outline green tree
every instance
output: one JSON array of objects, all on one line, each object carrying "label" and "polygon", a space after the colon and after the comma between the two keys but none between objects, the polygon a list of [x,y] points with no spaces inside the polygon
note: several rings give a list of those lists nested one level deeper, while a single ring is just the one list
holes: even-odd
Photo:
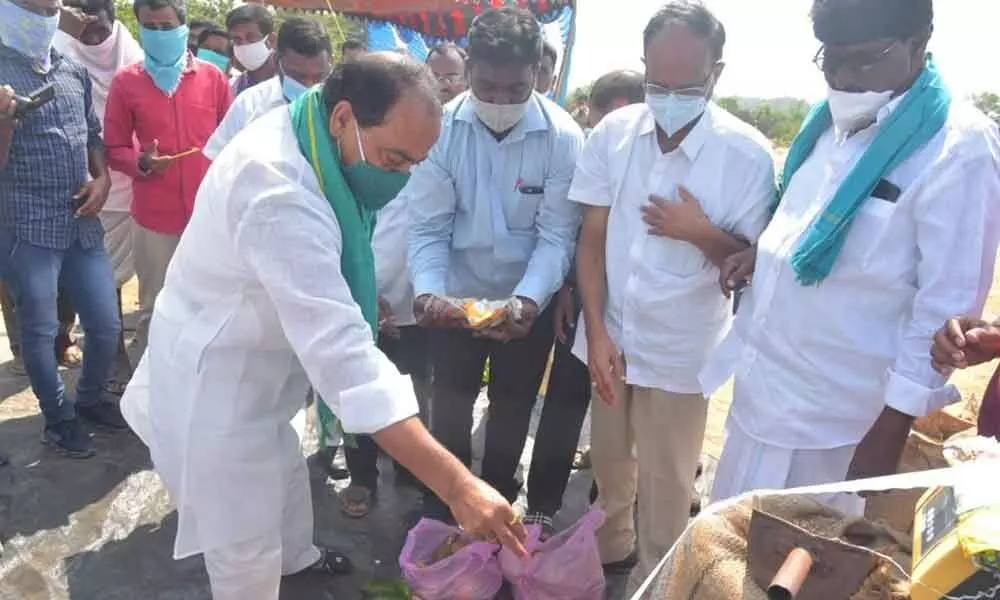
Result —
[{"label": "green tree", "polygon": [[580,106],[584,106],[587,104],[592,86],[592,84],[589,84],[575,89],[568,95],[566,107],[571,110]]},{"label": "green tree", "polygon": [[984,92],[973,96],[972,101],[979,109],[1000,125],[1000,95],[989,92]]},{"label": "green tree", "polygon": [[[357,26],[350,22],[341,15],[329,12],[308,14],[284,10],[277,10],[274,14],[278,24],[291,16],[307,16],[320,22],[328,30],[336,52],[345,39],[354,33]],[[224,27],[227,14],[240,3],[239,0],[188,0],[186,4],[188,11],[188,19],[206,19],[217,23]],[[133,10],[133,3],[128,0],[115,0],[117,18],[138,38],[139,26]]]},{"label": "green tree", "polygon": [[754,126],[779,147],[787,147],[797,134],[810,106],[806,102],[799,100],[751,100],[734,97],[724,97],[717,100],[718,105],[740,119]]}]

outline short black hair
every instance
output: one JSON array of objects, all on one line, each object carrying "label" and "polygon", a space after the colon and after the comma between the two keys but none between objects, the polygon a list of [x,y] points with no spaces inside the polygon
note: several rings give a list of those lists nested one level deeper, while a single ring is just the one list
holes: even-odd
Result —
[{"label": "short black hair", "polygon": [[302,17],[290,17],[282,23],[278,30],[277,43],[277,52],[281,54],[289,50],[305,56],[316,56],[324,52],[332,55],[332,45],[330,37],[325,28],[314,19]]},{"label": "short black hair", "polygon": [[548,41],[546,39],[543,43],[542,52],[543,57],[546,56],[550,57],[554,66],[558,60],[558,52],[555,46]]},{"label": "short black hair", "polygon": [[365,51],[367,47],[364,41],[354,37],[348,37],[342,44],[340,49],[342,55],[343,55],[351,51]]},{"label": "short black hair", "polygon": [[706,6],[699,0],[673,0],[659,9],[648,22],[643,34],[643,45],[644,51],[648,48],[655,36],[669,24],[680,23],[686,26],[709,43],[714,62],[721,60],[726,39],[726,32],[724,26]]},{"label": "short black hair", "polygon": [[116,12],[113,0],[65,0],[64,3],[67,7],[77,8],[81,10],[86,14],[91,15],[95,15],[100,11],[105,11],[112,22],[116,19]]},{"label": "short black hair", "polygon": [[645,98],[645,78],[643,74],[632,70],[618,70],[603,75],[593,83],[588,100],[588,104],[603,112],[607,112],[611,105],[616,99],[623,98],[627,99],[629,103],[642,103]]},{"label": "short black hair", "polygon": [[503,66],[512,65],[536,65],[540,62],[542,55],[543,36],[540,24],[529,11],[512,7],[486,10],[472,21],[468,34],[468,55],[471,62],[480,61]]},{"label": "short black hair", "polygon": [[338,63],[324,85],[322,95],[328,113],[338,102],[346,100],[350,103],[360,127],[365,128],[381,125],[389,112],[405,94],[417,94],[427,101],[429,110],[441,113],[441,104],[438,98],[438,83],[425,65],[407,55],[385,52],[364,53],[356,58]]},{"label": "short black hair", "polygon": [[138,19],[139,10],[143,8],[148,8],[151,10],[157,10],[165,8],[172,8],[177,15],[181,23],[185,24],[187,20],[187,9],[185,0],[134,0],[133,9],[135,15]]},{"label": "short black hair", "polygon": [[274,18],[270,11],[261,4],[248,3],[239,6],[230,11],[227,15],[226,20],[226,28],[231,31],[234,26],[250,23],[255,23],[258,27],[264,36],[270,35],[274,30]]},{"label": "short black hair", "polygon": [[192,19],[189,24],[189,29],[197,29],[199,28],[203,29],[211,27],[217,27],[222,28],[219,24],[214,21],[207,19]]},{"label": "short black hair", "polygon": [[467,52],[459,46],[453,42],[443,42],[432,47],[428,52],[426,60],[428,61],[435,55],[445,55],[451,53],[455,54],[464,62],[467,58]]},{"label": "short black hair", "polygon": [[217,36],[225,38],[229,41],[229,34],[227,30],[214,23],[210,23],[205,25],[202,31],[197,38],[197,44],[200,48],[208,38]]},{"label": "short black hair", "polygon": [[933,25],[933,11],[932,0],[814,0],[811,14],[815,36],[822,44],[847,45],[863,43],[883,38],[908,39]]}]

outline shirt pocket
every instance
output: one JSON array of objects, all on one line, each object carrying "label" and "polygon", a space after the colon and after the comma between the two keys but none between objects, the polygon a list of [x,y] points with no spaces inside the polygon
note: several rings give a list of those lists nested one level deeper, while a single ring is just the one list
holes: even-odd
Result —
[{"label": "shirt pocket", "polygon": [[864,267],[869,266],[880,251],[891,222],[897,210],[897,204],[879,198],[869,197],[864,202],[854,217],[842,251],[845,257],[855,263]]},{"label": "shirt pocket", "polygon": [[185,106],[179,114],[179,128],[183,133],[181,137],[181,144],[187,147],[181,148],[177,152],[183,152],[194,146],[203,147],[214,132],[218,124],[217,112],[215,107],[202,103],[192,103]]},{"label": "shirt pocket", "polygon": [[700,273],[706,266],[707,260],[698,248],[689,243],[651,234],[646,234],[642,243],[642,259],[655,271],[665,273],[679,277],[688,277]]},{"label": "shirt pocket", "polygon": [[509,230],[526,230],[534,228],[538,211],[544,198],[544,191],[542,187],[526,185],[521,187],[507,198],[504,209],[504,215]]}]

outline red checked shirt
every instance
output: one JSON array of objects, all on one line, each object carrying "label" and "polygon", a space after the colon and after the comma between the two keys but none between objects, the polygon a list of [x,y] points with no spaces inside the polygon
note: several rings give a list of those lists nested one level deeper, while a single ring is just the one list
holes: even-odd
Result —
[{"label": "red checked shirt", "polygon": [[125,68],[115,76],[110,87],[105,116],[105,139],[110,167],[134,178],[134,197],[131,209],[132,216],[141,227],[163,234],[180,235],[192,214],[196,193],[211,162],[199,152],[180,158],[162,174],[142,174],[138,166],[139,150],[134,144],[134,138],[142,149],[157,140],[159,155],[176,155],[194,148],[203,148],[227,112],[233,100],[232,91],[226,78],[219,69],[208,63],[192,58],[175,93],[169,97],[156,86],[141,62]]}]

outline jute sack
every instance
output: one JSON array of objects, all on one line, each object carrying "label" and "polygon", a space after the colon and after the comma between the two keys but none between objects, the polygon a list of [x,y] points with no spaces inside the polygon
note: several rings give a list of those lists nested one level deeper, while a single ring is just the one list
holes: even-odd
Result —
[{"label": "jute sack", "polygon": [[[758,509],[797,525],[814,535],[837,539],[873,550],[890,558],[905,569],[909,570],[911,546],[908,538],[881,525],[862,519],[846,517],[838,511],[804,496],[760,496],[739,502],[721,512],[701,516],[679,541],[658,582],[655,593],[647,597],[659,600],[767,600],[766,593],[748,574],[748,538],[750,521],[755,502]],[[860,590],[853,593],[845,591],[844,600],[894,600],[907,598],[905,583],[907,576],[886,559],[870,574]]]},{"label": "jute sack", "polygon": [[[897,472],[906,473],[945,468],[949,466],[943,455],[944,442],[953,436],[966,432],[976,426],[961,412],[962,408],[957,405],[954,409],[950,407],[916,421],[908,438]],[[922,489],[892,491],[867,498],[865,516],[869,520],[883,522],[891,528],[904,533],[912,533],[916,503],[926,490]]]}]

